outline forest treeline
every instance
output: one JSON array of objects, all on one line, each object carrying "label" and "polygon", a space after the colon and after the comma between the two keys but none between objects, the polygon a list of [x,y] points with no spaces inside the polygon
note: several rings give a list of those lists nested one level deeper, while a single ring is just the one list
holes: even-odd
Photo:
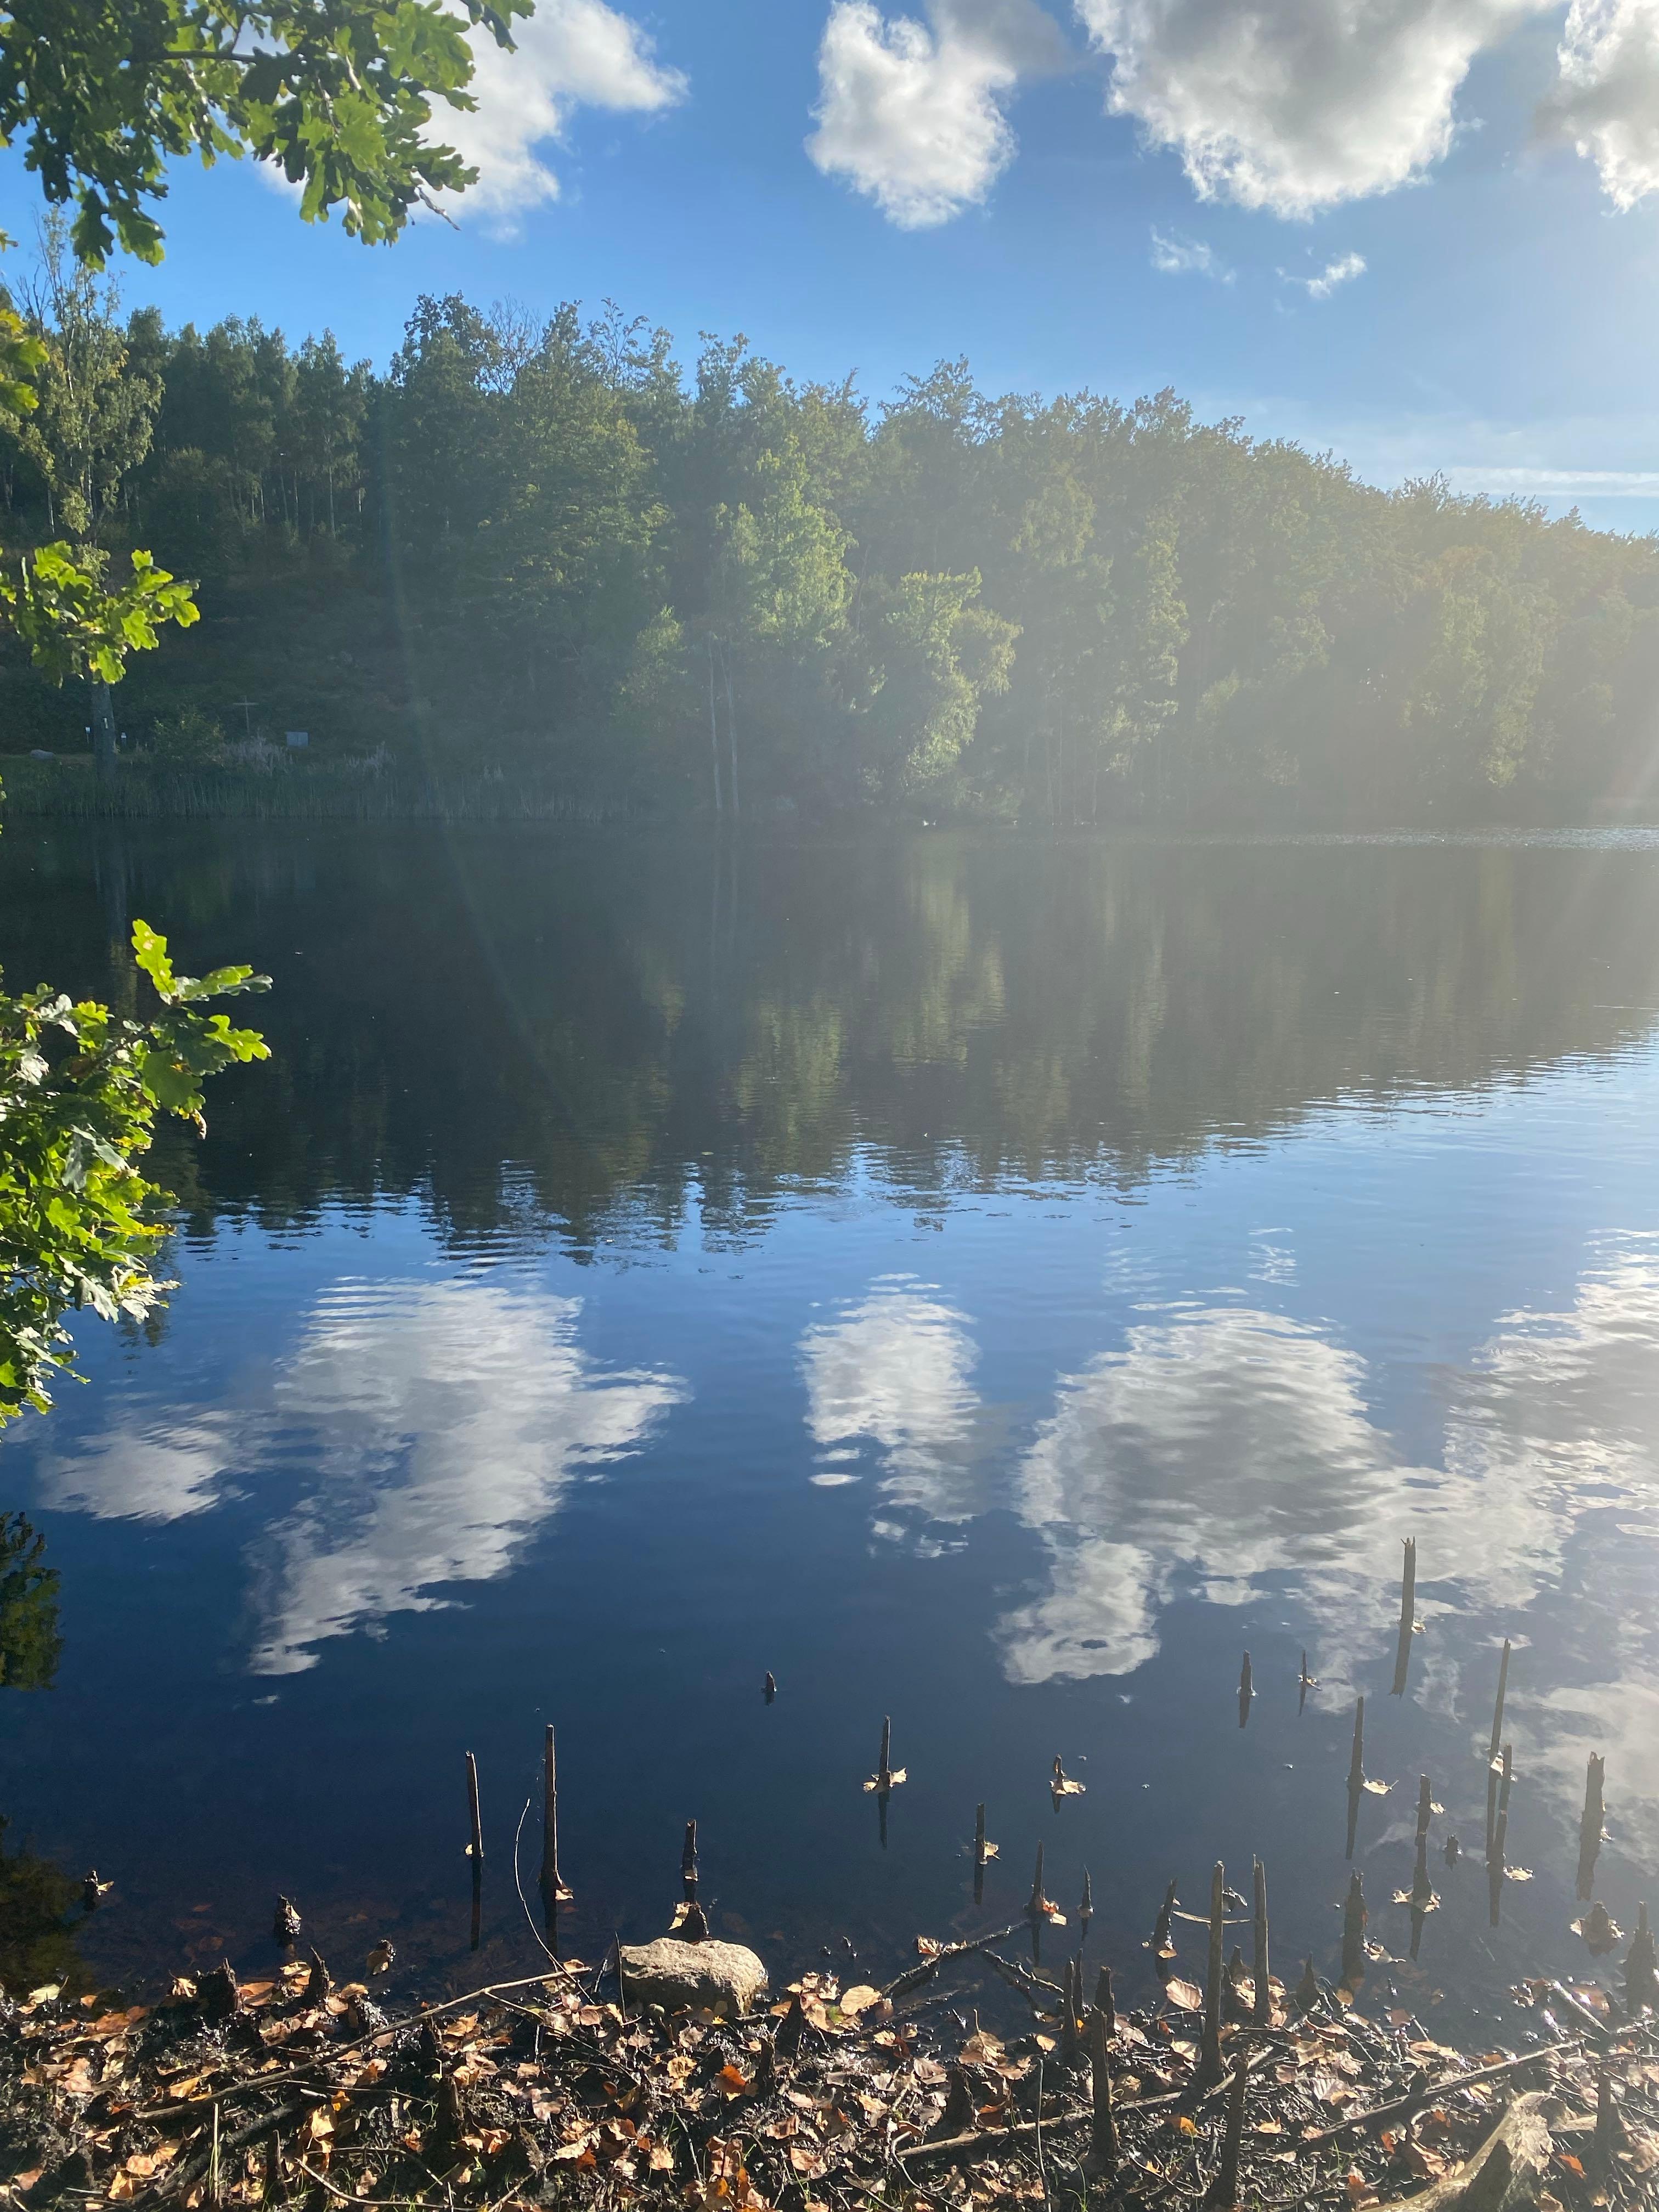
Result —
[{"label": "forest treeline", "polygon": [[[688,373],[661,330],[564,306],[550,319],[423,296],[386,373],[346,360],[330,334],[294,344],[254,321],[169,331],[152,308],[122,318],[100,282],[49,255],[17,301],[53,349],[37,415],[9,433],[0,490],[13,546],[70,527],[198,580],[204,621],[133,667],[118,708],[137,757],[204,765],[264,760],[256,733],[307,729],[316,763],[540,777],[656,811],[825,816],[859,807],[1068,824],[1150,820],[1325,823],[1601,817],[1649,801],[1659,677],[1659,540],[1602,533],[1527,503],[1455,496],[1437,479],[1381,492],[1334,459],[1205,422],[1170,392],[1126,405],[1085,392],[1048,400],[979,392],[963,361],[945,362],[874,407],[852,385],[799,384],[740,340],[707,339]],[[84,744],[84,702],[50,690],[12,657],[0,675],[0,750]]]}]

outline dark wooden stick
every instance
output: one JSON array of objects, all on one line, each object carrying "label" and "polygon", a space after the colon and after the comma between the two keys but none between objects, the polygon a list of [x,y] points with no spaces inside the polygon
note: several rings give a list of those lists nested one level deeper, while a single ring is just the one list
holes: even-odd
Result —
[{"label": "dark wooden stick", "polygon": [[550,1723],[545,1727],[544,1770],[544,1843],[540,1882],[544,1905],[550,1917],[559,1903],[572,1901],[572,1894],[564,1883],[558,1861],[558,1814],[555,1727]]},{"label": "dark wooden stick", "polygon": [[1410,2114],[1461,2090],[1494,2079],[1578,2048],[1581,2039],[1575,2037],[1547,2045],[1510,2059],[1425,2086],[1406,2095],[1355,2115],[1334,2125],[1300,2136],[1298,2148],[1305,2151],[1337,2140],[1352,2131]]},{"label": "dark wooden stick", "polygon": [[1592,1899],[1595,1868],[1601,1847],[1605,1814],[1604,1797],[1605,1758],[1593,1753],[1588,1759],[1584,1804],[1581,1819],[1577,1896],[1583,1902]]},{"label": "dark wooden stick", "polygon": [[1033,1885],[1026,1914],[1034,1923],[1044,1917],[1044,1908],[1047,1903],[1044,1888],[1044,1845],[1040,1840],[1037,1844]]},{"label": "dark wooden stick", "polygon": [[1344,1905],[1341,1972],[1342,1984],[1352,1990],[1357,1990],[1365,1973],[1364,1933],[1368,1916],[1363,1890],[1363,1875],[1357,1869],[1351,1878],[1349,1890]]},{"label": "dark wooden stick", "polygon": [[1488,1861],[1491,1856],[1496,1812],[1498,1782],[1496,1769],[1501,1743],[1507,1683],[1511,1649],[1510,1642],[1507,1638],[1503,1644],[1489,1748],[1486,1834],[1486,1846]]},{"label": "dark wooden stick", "polygon": [[1215,2176],[1203,2202],[1211,2212],[1232,2212],[1238,2202],[1238,2178],[1248,2077],[1248,2057],[1241,2052],[1231,2088],[1221,2159]]},{"label": "dark wooden stick", "polygon": [[1206,2088],[1221,2079],[1223,2070],[1219,2043],[1224,1968],[1224,1867],[1218,1860],[1212,1871],[1211,1906],[1203,2027],[1199,2065],[1194,2080]]},{"label": "dark wooden stick", "polygon": [[1347,1789],[1347,1829],[1346,1857],[1352,1862],[1356,1846],[1358,1815],[1364,1787],[1364,1699],[1361,1695],[1357,1701]]},{"label": "dark wooden stick", "polygon": [[471,1856],[475,1869],[481,1869],[483,1861],[483,1851],[478,1781],[475,1754],[470,1750],[465,1754],[471,1829]]},{"label": "dark wooden stick", "polygon": [[686,1823],[682,1859],[683,1894],[688,1902],[696,1901],[698,1891],[697,1843],[696,1820],[691,1818]]},{"label": "dark wooden stick", "polygon": [[1500,1925],[1503,1883],[1504,1879],[1509,1804],[1512,1779],[1512,1745],[1507,1743],[1503,1747],[1500,1784],[1488,1863],[1490,1924],[1494,1928]]},{"label": "dark wooden stick", "polygon": [[1254,1888],[1254,1971],[1255,1979],[1252,2013],[1253,2022],[1259,2026],[1270,2024],[1272,2007],[1269,1961],[1269,1932],[1265,1868],[1258,1856],[1253,1863]]},{"label": "dark wooden stick", "polygon": [[1118,2160],[1118,2142],[1113,2110],[1108,2045],[1110,2031],[1106,2013],[1097,2005],[1090,2015],[1089,2032],[1092,2098],[1092,2126],[1091,2148],[1084,2170],[1090,2179],[1108,2179],[1115,2172]]},{"label": "dark wooden stick", "polygon": [[1248,1723],[1253,1694],[1252,1669],[1250,1654],[1247,1650],[1243,1653],[1238,1691],[1239,1726],[1242,1729]]},{"label": "dark wooden stick", "polygon": [[1404,1541],[1401,1601],[1398,1643],[1392,1694],[1403,1696],[1407,1682],[1412,1639],[1415,1620],[1416,1538],[1406,1538]]}]

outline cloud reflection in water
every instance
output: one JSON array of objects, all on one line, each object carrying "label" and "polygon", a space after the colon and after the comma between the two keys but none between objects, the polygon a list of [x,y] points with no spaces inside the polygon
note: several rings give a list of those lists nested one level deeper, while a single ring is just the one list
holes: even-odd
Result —
[{"label": "cloud reflection in water", "polygon": [[228,1469],[253,1479],[302,1469],[300,1502],[255,1540],[253,1673],[278,1675],[314,1666],[319,1642],[444,1603],[443,1585],[489,1581],[510,1571],[525,1541],[585,1473],[636,1450],[661,1415],[688,1395],[682,1382],[661,1371],[599,1370],[576,1340],[580,1304],[474,1279],[428,1283],[343,1280],[315,1302],[294,1354],[275,1370],[267,1402],[240,1414],[212,1413],[164,1434],[157,1425],[115,1429],[91,1439],[76,1459],[55,1458],[45,1474],[47,1500],[108,1517],[178,1518],[217,1503]]}]

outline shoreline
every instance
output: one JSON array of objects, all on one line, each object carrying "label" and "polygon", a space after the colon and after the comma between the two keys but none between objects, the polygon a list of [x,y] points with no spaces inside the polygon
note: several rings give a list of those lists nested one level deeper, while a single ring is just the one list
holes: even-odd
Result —
[{"label": "shoreline", "polygon": [[1604,2019],[1559,1984],[1535,1984],[1536,2048],[1464,2052],[1440,2042],[1412,2015],[1366,2014],[1361,1989],[1268,1981],[1265,2007],[1237,1966],[1218,1976],[1218,1925],[1205,1993],[1170,1975],[1154,2005],[1119,2013],[1104,1968],[1087,2003],[1068,1955],[1061,1985],[1006,1954],[1013,1929],[921,1949],[917,1963],[881,1990],[808,1973],[739,2017],[639,2003],[612,1953],[597,1966],[547,1956],[535,1972],[388,2014],[364,1981],[334,1984],[317,1953],[241,1984],[227,1965],[147,2004],[111,1991],[72,2001],[50,1984],[5,2004],[0,2017],[0,2192],[6,2203],[209,2207],[280,2203],[442,2206],[682,2204],[832,2212],[853,2203],[1205,2203],[1212,2206],[1460,2202],[1462,2170],[1497,2136],[1532,2161],[1533,2187],[1503,2204],[1651,2203],[1659,2163],[1659,2030],[1644,2005]]}]

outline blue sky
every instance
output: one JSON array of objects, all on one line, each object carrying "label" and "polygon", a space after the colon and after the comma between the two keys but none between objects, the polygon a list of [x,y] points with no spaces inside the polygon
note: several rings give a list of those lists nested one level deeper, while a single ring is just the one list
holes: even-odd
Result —
[{"label": "blue sky", "polygon": [[[426,217],[394,248],[368,249],[299,219],[290,196],[250,165],[176,172],[163,267],[121,270],[127,301],[155,300],[172,320],[256,314],[295,335],[331,325],[349,351],[385,362],[416,293],[456,289],[546,312],[564,298],[618,303],[670,328],[689,357],[699,331],[742,331],[799,376],[858,378],[876,398],[940,356],[965,353],[985,386],[1050,392],[1085,386],[1126,398],[1171,384],[1207,414],[1239,414],[1253,431],[1334,449],[1376,482],[1443,468],[1462,489],[1536,493],[1617,529],[1659,527],[1659,403],[1653,388],[1659,248],[1659,0],[1576,0],[1571,10],[1510,0],[691,0],[652,10],[630,0],[544,0],[514,58],[489,60],[478,115],[445,123],[484,175],[449,227]],[[15,159],[1,172],[12,231],[28,231],[28,185]]]}]

